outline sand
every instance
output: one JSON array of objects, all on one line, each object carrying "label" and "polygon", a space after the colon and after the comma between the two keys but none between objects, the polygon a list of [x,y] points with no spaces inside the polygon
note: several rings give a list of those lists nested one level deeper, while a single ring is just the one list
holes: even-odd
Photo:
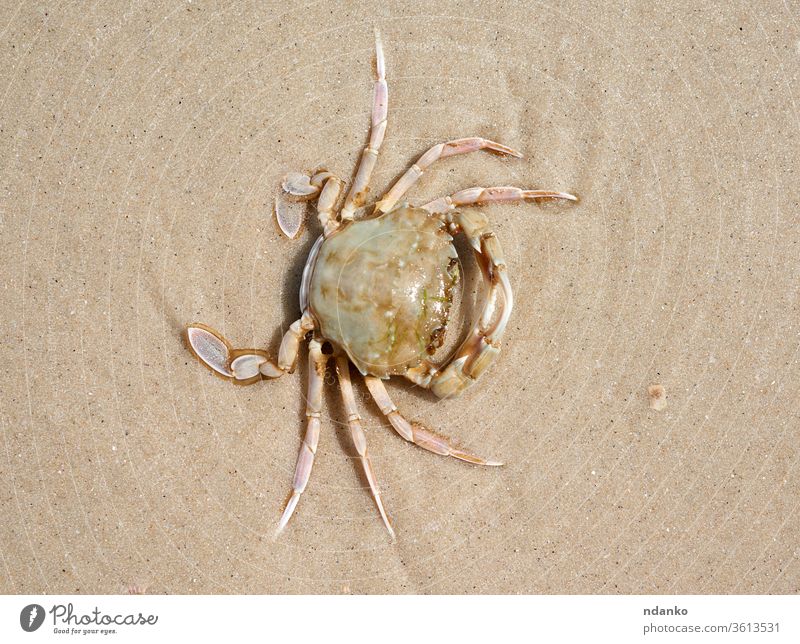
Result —
[{"label": "sand", "polygon": [[[528,3],[192,3],[101,4],[3,3],[0,24],[0,223],[2,234],[0,429],[0,593],[118,593],[132,584],[160,593],[794,593],[800,590],[798,439],[799,342],[798,67],[800,48],[797,15],[785,3],[675,3],[668,14],[646,2]],[[425,452],[392,433],[356,377],[355,386],[374,466],[398,535],[390,541],[366,489],[335,387],[326,387],[322,435],[311,482],[284,536],[272,541],[302,436],[306,366],[276,381],[238,388],[215,377],[194,361],[181,340],[182,328],[195,320],[218,328],[238,346],[262,347],[275,354],[282,331],[296,318],[300,271],[320,226],[312,219],[296,241],[280,236],[271,215],[283,175],[324,166],[350,180],[368,133],[374,25],[384,34],[390,95],[389,128],[373,182],[376,197],[430,144],[465,136],[486,136],[523,150],[524,160],[507,160],[481,153],[442,161],[409,195],[414,204],[472,185],[515,185],[573,192],[579,204],[493,206],[485,209],[505,251],[517,300],[500,359],[464,397],[448,402],[395,379],[388,386],[401,411],[506,466],[482,469]],[[650,409],[650,385],[663,386],[666,406]],[[479,282],[467,279],[464,303],[481,293]],[[464,255],[466,277],[475,276],[475,261]]]}]

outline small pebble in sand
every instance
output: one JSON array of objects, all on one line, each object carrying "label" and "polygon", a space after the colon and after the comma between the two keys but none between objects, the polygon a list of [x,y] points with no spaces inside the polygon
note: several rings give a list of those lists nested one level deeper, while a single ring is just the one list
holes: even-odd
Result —
[{"label": "small pebble in sand", "polygon": [[666,399],[664,387],[659,384],[653,384],[648,386],[649,405],[651,409],[658,411],[663,410],[666,406]]}]

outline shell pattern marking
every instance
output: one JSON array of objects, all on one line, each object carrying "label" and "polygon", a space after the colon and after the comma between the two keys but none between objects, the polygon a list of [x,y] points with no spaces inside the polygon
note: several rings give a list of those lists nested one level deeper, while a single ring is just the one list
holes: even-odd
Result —
[{"label": "shell pattern marking", "polygon": [[417,367],[442,344],[454,287],[458,278],[457,255],[446,227],[441,220],[422,209],[406,207],[376,218],[356,221],[331,237],[322,246],[311,282],[310,311],[319,324],[321,335],[333,344],[342,348],[362,374],[385,378],[391,375],[403,375],[410,368]]},{"label": "shell pattern marking", "polygon": [[[355,218],[355,213],[363,206],[387,127],[388,93],[382,47],[376,35],[376,74],[369,142],[365,147],[352,185],[340,205],[344,182],[331,172],[322,169],[310,175],[291,173],[283,180],[283,190],[292,199],[315,202],[322,233],[307,258],[300,290],[300,316],[285,332],[275,361],[262,349],[236,349],[220,333],[201,323],[187,326],[186,341],[196,357],[218,376],[242,386],[294,372],[302,343],[309,338],[309,373],[306,412],[306,429],[297,460],[291,494],[276,528],[276,536],[285,528],[308,484],[318,445],[321,428],[322,391],[328,360],[334,360],[342,398],[353,442],[381,518],[392,538],[394,533],[370,459],[351,380],[350,363],[355,364],[379,410],[402,438],[434,453],[481,465],[501,465],[458,448],[450,439],[404,417],[391,400],[383,381],[398,374],[444,398],[456,397],[475,382],[499,354],[501,340],[513,308],[513,296],[501,247],[485,216],[471,207],[495,203],[577,198],[564,192],[524,189],[511,186],[469,188],[415,207],[400,200],[432,164],[443,158],[482,150],[504,156],[521,157],[520,153],[504,145],[477,136],[436,144],[422,155],[375,205],[371,215]],[[481,315],[450,361],[440,366],[432,361],[434,352],[444,340],[454,288],[459,278],[457,255],[451,239],[454,234],[464,234],[473,249],[488,289]],[[290,221],[281,201],[276,202],[277,222],[289,238],[298,235],[302,225]]]}]

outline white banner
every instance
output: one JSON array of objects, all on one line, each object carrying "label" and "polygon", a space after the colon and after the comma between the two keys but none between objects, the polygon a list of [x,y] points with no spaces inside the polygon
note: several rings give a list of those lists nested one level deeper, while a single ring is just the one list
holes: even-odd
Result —
[{"label": "white banner", "polygon": [[723,642],[800,642],[800,599],[796,596],[7,596],[0,596],[0,642],[171,642],[191,641],[328,642],[334,635],[355,642],[411,644],[414,640],[467,643],[522,642]]}]

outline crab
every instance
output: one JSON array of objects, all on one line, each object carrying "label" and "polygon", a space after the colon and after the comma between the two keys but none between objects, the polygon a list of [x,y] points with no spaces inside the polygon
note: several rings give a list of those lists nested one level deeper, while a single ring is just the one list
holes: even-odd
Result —
[{"label": "crab", "polygon": [[[291,492],[277,526],[275,537],[286,527],[309,481],[320,437],[323,385],[327,362],[333,358],[352,439],[377,509],[392,539],[394,532],[371,461],[352,385],[350,363],[358,370],[379,410],[402,438],[431,452],[485,467],[502,465],[459,448],[450,439],[406,418],[391,400],[383,381],[399,375],[443,398],[455,398],[476,381],[496,359],[513,306],[512,290],[501,246],[484,215],[468,207],[497,203],[558,199],[577,200],[572,194],[545,190],[527,190],[514,187],[472,187],[415,207],[400,199],[438,160],[481,150],[507,157],[522,157],[515,149],[480,137],[463,138],[434,145],[421,156],[374,205],[371,215],[355,218],[356,212],[366,206],[370,180],[387,127],[388,91],[381,40],[376,31],[375,81],[369,138],[352,183],[340,208],[336,208],[345,183],[326,169],[309,175],[289,173],[281,186],[291,199],[315,202],[322,233],[313,245],[304,267],[299,298],[300,316],[284,333],[276,360],[263,350],[234,348],[220,333],[202,323],[188,325],[185,340],[197,358],[216,375],[242,386],[294,372],[302,342],[309,336],[309,361],[305,435],[299,450]],[[459,279],[458,256],[452,242],[458,232],[465,235],[475,254],[488,290],[480,317],[447,364],[434,364],[433,355],[443,342],[456,283]],[[277,221],[286,235],[294,238],[301,226],[290,223],[279,201],[276,208]]]}]

